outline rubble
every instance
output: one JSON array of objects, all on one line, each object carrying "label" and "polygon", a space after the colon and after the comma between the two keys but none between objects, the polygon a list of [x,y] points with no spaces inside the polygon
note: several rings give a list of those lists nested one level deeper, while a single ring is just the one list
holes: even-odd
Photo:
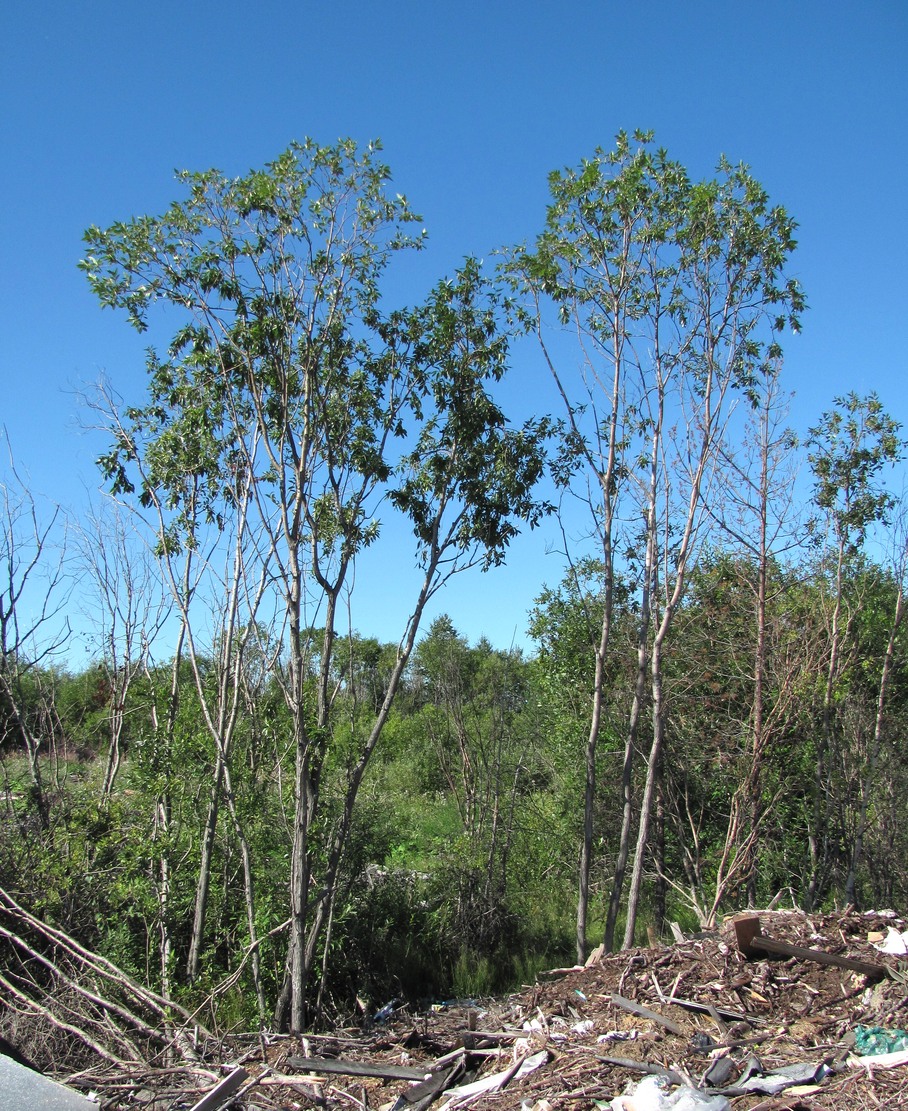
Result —
[{"label": "rubble", "polygon": [[[225,1073],[241,1064],[250,1076],[231,1106],[263,1110],[316,1107],[366,1111],[450,1111],[465,1107],[494,1111],[602,1111],[610,1107],[672,1108],[729,1106],[736,1111],[769,1111],[908,1107],[908,1052],[860,1053],[857,1032],[872,1030],[880,1048],[896,1043],[908,1024],[908,967],[894,955],[882,955],[867,938],[889,926],[906,929],[898,916],[855,912],[827,915],[774,911],[760,914],[766,935],[792,946],[882,966],[882,977],[780,953],[741,953],[731,919],[715,934],[684,939],[667,946],[596,955],[588,966],[556,970],[508,997],[417,1010],[398,1006],[379,1024],[316,1035],[234,1039],[220,1050]],[[99,1074],[90,1079],[107,1111],[138,1107],[136,1090],[155,1091],[154,1078],[143,1077],[112,1092]],[[185,1108],[205,1094],[205,1079],[197,1072],[187,1087]],[[174,1107],[174,1076],[168,1076],[166,1101],[145,1100],[145,1111]]]}]

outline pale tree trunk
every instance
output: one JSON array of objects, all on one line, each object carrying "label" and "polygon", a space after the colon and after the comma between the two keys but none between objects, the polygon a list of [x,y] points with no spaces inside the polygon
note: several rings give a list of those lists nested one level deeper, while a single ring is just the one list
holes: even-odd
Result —
[{"label": "pale tree trunk", "polygon": [[767,658],[767,584],[769,555],[767,545],[765,515],[761,514],[760,529],[760,557],[758,571],[756,614],[756,642],[754,656],[754,685],[752,723],[752,758],[751,771],[745,782],[745,792],[749,801],[749,825],[751,833],[750,847],[742,852],[742,872],[745,876],[748,906],[753,906],[756,900],[758,873],[758,859],[757,852],[759,832],[763,818],[763,766],[766,744],[764,705]]},{"label": "pale tree trunk", "polygon": [[[170,859],[170,844],[173,814],[169,776],[165,776],[164,785],[155,802],[154,819],[154,840],[161,846],[158,851],[155,883],[158,908],[159,961],[163,996],[170,999],[172,991],[173,942],[170,919],[171,914],[172,874]],[[185,638],[185,624],[181,623],[170,671],[170,685],[167,696],[165,721],[161,738],[161,725],[154,696],[151,701],[151,731],[157,742],[165,745],[162,762],[165,767],[170,768],[180,696],[180,669]],[[145,674],[152,689],[154,684],[148,658],[144,660]]]},{"label": "pale tree trunk", "polygon": [[213,778],[210,787],[205,822],[203,827],[200,850],[199,867],[194,903],[193,919],[187,961],[187,975],[192,982],[198,978],[208,907],[215,842],[216,838],[221,795],[224,779],[224,762],[222,750],[218,747]]},{"label": "pale tree trunk", "polygon": [[576,923],[576,959],[578,964],[583,964],[587,956],[587,927],[589,908],[590,881],[594,836],[594,819],[597,767],[597,748],[603,708],[603,676],[605,664],[606,632],[604,622],[603,627],[603,638],[596,652],[591,721],[585,749],[584,813],[579,865],[579,878]]},{"label": "pale tree trunk", "polygon": [[604,947],[608,952],[613,949],[629,859],[635,809],[633,771],[647,689],[647,675],[652,667],[650,638],[658,580],[658,488],[665,396],[664,380],[657,383],[655,409],[651,417],[648,471],[644,499],[645,552],[641,586],[641,604],[637,627],[636,674],[635,690],[629,717],[622,770],[622,821],[604,934]]},{"label": "pale tree trunk", "polygon": [[261,963],[259,949],[259,940],[256,923],[256,909],[252,859],[249,845],[237,810],[229,766],[225,765],[224,773],[225,787],[225,795],[234,830],[240,849],[244,881],[244,899],[249,937],[250,962],[252,971],[253,986],[256,997],[259,1022],[264,1024],[267,1008],[261,976]]},{"label": "pale tree trunk", "polygon": [[[258,568],[258,581],[252,580],[247,560],[247,526],[251,492],[251,479],[249,471],[235,490],[237,513],[225,560],[226,566],[218,578],[225,601],[222,611],[216,612],[218,636],[214,693],[210,693],[203,672],[200,649],[193,631],[189,610],[194,591],[190,586],[191,551],[187,554],[180,587],[171,573],[172,591],[183,616],[188,653],[196,693],[204,725],[214,749],[214,765],[201,841],[199,867],[194,903],[193,922],[187,959],[187,973],[190,980],[198,979],[204,942],[216,841],[223,793],[230,782],[230,763],[244,687],[242,679],[245,651],[265,588],[267,569]],[[247,875],[245,888],[247,902],[253,898]],[[254,929],[249,941],[257,958]],[[173,570],[168,558],[168,569]]]},{"label": "pale tree trunk", "polygon": [[835,593],[831,620],[829,648],[822,707],[821,729],[815,761],[812,821],[808,831],[808,842],[810,866],[808,886],[805,895],[805,910],[812,911],[822,897],[828,879],[832,801],[829,779],[829,759],[833,743],[835,685],[839,674],[842,645],[841,621],[844,603],[843,592],[843,572],[845,560],[845,541],[840,536],[836,550]]},{"label": "pale tree trunk", "polygon": [[861,794],[856,832],[845,885],[845,903],[857,905],[857,874],[863,862],[865,836],[868,826],[868,815],[885,728],[885,708],[894,659],[895,643],[902,621],[904,610],[904,594],[900,578],[895,608],[880,676],[873,733],[868,761],[861,778]]},{"label": "pale tree trunk", "polygon": [[[159,960],[161,980],[161,994],[166,998],[170,998],[172,994],[171,968],[173,951],[172,938],[169,921],[170,915],[172,887],[172,878],[169,858],[166,850],[159,852],[157,863],[157,879],[156,883],[159,921],[158,931],[159,941]],[[169,794],[160,797],[156,804],[154,819],[154,839],[167,844],[171,836],[172,822]]]},{"label": "pale tree trunk", "polygon": [[[437,561],[429,568],[416,606],[409,620],[405,637],[399,648],[397,661],[389,679],[383,702],[357,760],[349,773],[341,815],[327,846],[327,866],[317,891],[311,891],[312,877],[308,838],[312,815],[311,810],[298,815],[291,863],[294,870],[295,884],[291,892],[291,910],[294,917],[284,980],[275,1013],[275,1022],[281,1029],[289,1020],[290,1032],[301,1032],[311,1017],[308,998],[309,983],[317,960],[318,946],[332,922],[340,869],[353,821],[359,789],[368,764],[379,741],[414,646],[423,611],[432,591]],[[308,747],[298,753],[302,782],[298,780],[297,791],[314,806],[315,802],[309,765],[309,751]],[[316,1003],[316,1008],[322,996],[321,984]]]},{"label": "pale tree trunk", "polygon": [[[291,712],[295,734],[295,772],[293,837],[291,853],[291,921],[285,988],[289,988],[289,996],[282,992],[277,1017],[279,1030],[284,1024],[283,1008],[289,1002],[289,1027],[291,1032],[300,1032],[306,1028],[309,980],[316,949],[307,943],[310,914],[310,889],[312,885],[310,831],[318,800],[320,767],[313,767],[313,742],[305,716],[304,687],[308,662],[301,619],[302,578],[297,551],[291,547],[292,582],[290,601],[291,670],[290,680]],[[318,683],[317,728],[320,734],[314,744],[324,744],[328,720],[328,669],[334,630],[334,599],[329,594],[329,610],[326,616],[324,638]]]},{"label": "pale tree trunk", "polygon": [[646,551],[641,606],[637,635],[637,662],[635,688],[628,723],[622,768],[621,786],[622,802],[622,820],[604,933],[604,948],[609,952],[613,950],[630,852],[634,811],[633,782],[633,768],[646,696],[650,649],[649,645],[655,552],[655,536],[654,503],[652,503],[647,519]]},{"label": "pale tree trunk", "polygon": [[[535,331],[544,358],[560,396],[575,445],[595,482],[595,495],[589,491],[589,510],[601,543],[603,610],[597,637],[591,633],[591,647],[594,657],[593,686],[590,703],[590,719],[584,749],[583,823],[578,868],[578,888],[575,937],[577,962],[582,963],[586,959],[597,784],[597,755],[607,700],[604,678],[610,650],[615,590],[615,520],[619,497],[625,485],[623,462],[625,446],[622,442],[624,421],[632,417],[624,395],[628,367],[626,305],[633,264],[633,220],[627,217],[619,233],[619,246],[616,259],[598,258],[592,265],[601,267],[605,293],[608,341],[603,342],[585,320],[584,299],[571,301],[574,323],[587,367],[586,386],[592,414],[597,418],[593,435],[588,442],[579,424],[580,411],[571,399],[546,342],[538,294],[534,291]],[[608,417],[599,424],[597,411],[603,398]],[[598,365],[601,358],[611,375],[603,381]],[[564,553],[571,559],[567,545]]]},{"label": "pale tree trunk", "polygon": [[718,375],[711,348],[708,361],[709,373],[701,392],[695,387],[690,390],[697,406],[688,416],[687,436],[693,435],[676,455],[679,470],[690,458],[689,483],[680,536],[676,545],[671,541],[673,475],[666,459],[666,446],[663,435],[663,419],[669,381],[657,359],[657,387],[658,419],[654,423],[651,481],[651,509],[655,508],[655,479],[661,486],[660,498],[664,499],[664,516],[660,527],[664,534],[661,545],[654,534],[654,540],[659,549],[658,562],[667,577],[670,569],[674,579],[654,582],[654,600],[661,592],[665,595],[654,631],[650,652],[652,711],[652,739],[640,810],[636,848],[629,892],[623,948],[632,947],[642,888],[645,862],[658,773],[664,747],[667,715],[664,690],[663,651],[674,616],[683,596],[688,567],[692,558],[703,513],[703,489],[715,457],[724,418],[724,399],[730,384],[729,377]]},{"label": "pale tree trunk", "polygon": [[627,914],[622,948],[629,948],[633,946],[644,872],[644,866],[648,848],[649,829],[656,791],[657,775],[665,740],[665,712],[663,698],[662,659],[662,648],[670,620],[670,616],[663,615],[659,631],[654,639],[651,656],[653,738],[647,763],[647,770],[641,803],[635,854],[628,896]]},{"label": "pale tree trunk", "polygon": [[587,943],[590,883],[594,838],[594,817],[597,777],[597,752],[606,700],[605,670],[610,650],[615,588],[614,533],[618,485],[618,473],[621,457],[617,448],[622,412],[624,366],[622,346],[624,338],[621,298],[615,297],[612,302],[613,333],[612,342],[612,380],[607,429],[608,440],[605,467],[594,467],[598,480],[603,509],[601,535],[603,558],[603,611],[599,641],[595,649],[595,663],[590,725],[585,751],[584,820],[580,859],[576,932],[576,953],[578,964],[585,961],[588,949]]}]

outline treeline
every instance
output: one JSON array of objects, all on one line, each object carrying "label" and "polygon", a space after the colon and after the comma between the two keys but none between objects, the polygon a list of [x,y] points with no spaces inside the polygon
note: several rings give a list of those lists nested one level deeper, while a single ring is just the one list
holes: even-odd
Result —
[{"label": "treeline", "polygon": [[[186,1003],[208,997],[240,970],[234,984],[210,1001],[215,1025],[268,1021],[282,980],[294,790],[288,714],[278,685],[250,658],[239,677],[240,710],[226,762],[211,741],[191,665],[149,667],[134,677],[121,704],[116,677],[104,663],[75,674],[47,667],[23,668],[19,719],[4,712],[2,886],[44,917],[152,986]],[[584,749],[593,676],[588,606],[568,583],[544,594],[532,618],[540,652],[531,657],[465,641],[448,617],[435,620],[417,648],[363,783],[338,872],[332,920],[320,946],[315,1006],[330,1015],[377,1007],[392,997],[426,1000],[498,990],[573,957],[579,847],[583,836]],[[666,660],[667,739],[659,767],[636,942],[674,918],[688,927],[710,925],[718,913],[783,897],[802,905],[901,906],[908,888],[903,806],[908,770],[900,738],[906,715],[905,651],[890,643],[900,588],[890,572],[864,561],[848,570],[848,609],[837,669],[834,723],[824,734],[824,675],[831,649],[834,582],[825,567],[774,567],[770,576],[765,735],[758,752],[753,742],[754,565],[717,551],[695,567]],[[598,752],[589,941],[601,943],[614,874],[622,807],[620,772],[633,676],[635,605],[619,606],[607,681],[610,707]],[[357,636],[346,640],[333,668],[332,754],[320,772],[328,820],[313,834],[315,859],[327,858],[331,819],[341,813],[361,738],[382,699],[398,648]],[[218,664],[203,657],[197,665],[206,692],[218,686]],[[879,702],[888,651],[892,653],[888,695]],[[37,741],[31,765],[21,731]],[[819,878],[812,844],[822,847]]]},{"label": "treeline", "polygon": [[[874,396],[840,398],[800,444],[786,426],[780,334],[798,327],[805,298],[787,271],[795,224],[743,167],[720,162],[715,178],[698,183],[641,133],[550,179],[551,203],[534,244],[505,251],[493,276],[471,259],[413,306],[389,308],[381,283],[392,258],[422,245],[415,218],[372,147],[296,145],[267,168],[233,180],[216,171],[181,175],[188,196],[163,214],[87,232],[86,275],[101,304],[122,310],[137,329],[177,326],[148,356],[148,397],[127,407],[102,383],[93,402],[111,443],[99,462],[114,500],[54,549],[55,526],[13,474],[5,487],[4,584],[0,593],[0,729],[5,787],[0,885],[23,905],[189,1010],[202,1005],[217,1024],[258,1023],[299,1030],[329,1014],[407,997],[485,992],[603,944],[629,946],[671,918],[711,925],[721,911],[785,894],[805,906],[898,902],[907,885],[898,802],[906,785],[899,738],[904,692],[901,628],[906,547],[885,475],[903,453],[899,429]],[[530,619],[532,656],[467,642],[448,617],[420,629],[427,604],[455,573],[502,563],[513,535],[551,515],[561,528],[564,580],[541,589]],[[356,562],[394,515],[406,525],[419,575],[393,645],[356,632]],[[516,340],[540,351],[562,409],[513,425],[499,399]],[[95,658],[83,672],[66,669],[67,612],[87,607]],[[5,984],[23,1000],[40,987],[9,948]],[[796,472],[806,454],[809,494],[798,502]]]}]

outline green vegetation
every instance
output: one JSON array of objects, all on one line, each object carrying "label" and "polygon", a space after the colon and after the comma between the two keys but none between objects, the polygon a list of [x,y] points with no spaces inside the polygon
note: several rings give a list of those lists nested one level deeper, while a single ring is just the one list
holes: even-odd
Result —
[{"label": "green vegetation", "polygon": [[[118,500],[55,549],[56,527],[12,471],[4,483],[0,617],[0,887],[31,912],[215,1028],[274,1025],[293,1030],[402,997],[425,1000],[498,991],[602,943],[630,945],[669,920],[710,926],[722,912],[788,895],[805,906],[897,904],[908,892],[902,801],[908,777],[901,737],[908,691],[902,623],[907,544],[885,477],[904,451],[899,430],[874,396],[844,398],[818,420],[806,448],[816,487],[809,505],[795,503],[798,443],[785,424],[779,333],[798,322],[804,295],[786,274],[795,225],[743,168],[720,163],[715,180],[696,183],[645,135],[620,136],[616,148],[551,179],[550,211],[533,248],[509,251],[494,279],[471,259],[412,308],[388,305],[385,270],[422,242],[374,147],[297,145],[265,169],[233,181],[214,171],[180,178],[189,196],[162,215],[89,231],[85,271],[100,301],[166,341],[148,354],[148,397],[122,408],[105,388],[96,403],[112,444],[99,463]],[[422,628],[425,605],[454,573],[504,562],[511,538],[549,512],[559,514],[565,540],[563,581],[542,585],[529,621],[532,655],[468,641],[451,615]],[[401,614],[399,642],[385,644],[355,628],[356,556],[402,528],[422,577]],[[520,331],[536,335],[564,409],[514,426],[496,398]],[[76,600],[92,614],[94,655],[83,669],[66,663],[67,617]],[[36,997],[48,986],[2,934],[0,974],[7,989]]]}]

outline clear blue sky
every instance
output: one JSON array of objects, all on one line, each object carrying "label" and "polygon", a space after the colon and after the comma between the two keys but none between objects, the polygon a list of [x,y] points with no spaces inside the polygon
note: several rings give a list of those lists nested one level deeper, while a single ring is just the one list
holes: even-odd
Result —
[{"label": "clear blue sky", "polygon": [[[80,430],[78,391],[104,371],[127,400],[140,401],[143,388],[143,343],[116,314],[99,311],[77,267],[84,227],[162,210],[178,193],[172,170],[209,168],[238,174],[272,159],[294,138],[381,140],[397,186],[424,217],[431,245],[412,265],[413,298],[467,254],[487,255],[499,245],[533,237],[542,224],[550,169],[576,164],[623,129],[653,128],[659,141],[696,176],[710,173],[720,153],[744,162],[801,224],[794,268],[810,300],[802,337],[787,342],[786,382],[796,393],[792,422],[802,432],[839,393],[876,389],[890,411],[908,425],[905,333],[908,255],[906,93],[908,6],[903,0],[828,3],[817,0],[600,2],[349,0],[136,2],[37,0],[7,5],[0,25],[3,173],[0,359],[0,420],[35,491],[74,507],[99,483],[93,464],[101,441]],[[561,578],[557,557],[546,555],[546,536],[533,535],[516,544],[508,570],[470,576],[438,601],[472,640],[484,633],[501,646],[523,638],[527,610],[542,582]],[[382,594],[358,621],[361,631],[396,640],[399,630],[393,575],[384,574]],[[529,359],[514,370],[518,398],[547,398],[547,385]]]}]

